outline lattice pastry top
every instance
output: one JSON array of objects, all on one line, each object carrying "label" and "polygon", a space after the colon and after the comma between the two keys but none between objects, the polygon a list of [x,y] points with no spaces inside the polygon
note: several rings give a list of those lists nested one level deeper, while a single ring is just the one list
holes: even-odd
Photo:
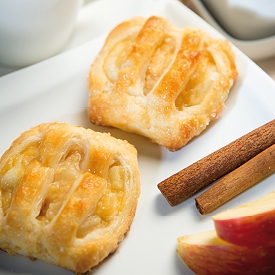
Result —
[{"label": "lattice pastry top", "polygon": [[63,123],[51,123],[39,125],[21,134],[4,154],[0,160],[0,248],[7,251],[11,254],[18,253],[64,267],[78,273],[83,273],[97,264],[115,250],[129,228],[134,216],[140,191],[139,175],[136,149],[126,141],[119,140],[104,133],[99,133]]},{"label": "lattice pastry top", "polygon": [[202,132],[211,121],[217,118],[223,108],[230,89],[237,76],[237,72],[234,55],[230,45],[226,40],[212,38],[201,30],[189,27],[182,29],[175,28],[168,20],[153,16],[148,19],[142,18],[134,18],[124,22],[111,31],[102,49],[91,66],[88,79],[89,85],[89,99],[88,114],[91,122],[99,125],[116,127],[126,131],[132,132],[142,135],[172,151],[177,150],[183,146],[191,139]]}]

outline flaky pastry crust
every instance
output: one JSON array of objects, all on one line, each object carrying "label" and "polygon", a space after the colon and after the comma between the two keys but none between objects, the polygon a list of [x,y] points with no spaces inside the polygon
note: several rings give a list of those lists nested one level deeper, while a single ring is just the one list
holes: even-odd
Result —
[{"label": "flaky pastry crust", "polygon": [[111,31],[102,49],[91,66],[88,78],[89,98],[88,115],[92,123],[99,125],[116,127],[129,132],[133,132],[142,135],[172,151],[178,150],[185,145],[195,136],[199,135],[211,121],[217,118],[222,110],[230,89],[237,76],[234,54],[228,41],[212,38],[201,30],[189,27],[182,29],[176,28],[166,19],[153,16],[147,19],[138,17],[122,23]]},{"label": "flaky pastry crust", "polygon": [[91,130],[62,123],[50,123],[39,125],[21,134],[4,154],[0,160],[0,248],[12,254],[18,253],[69,269],[76,273],[84,273],[96,265],[115,250],[129,228],[134,216],[140,191],[140,185],[137,158],[137,152],[134,146],[125,141],[116,139],[108,134],[95,132]]}]

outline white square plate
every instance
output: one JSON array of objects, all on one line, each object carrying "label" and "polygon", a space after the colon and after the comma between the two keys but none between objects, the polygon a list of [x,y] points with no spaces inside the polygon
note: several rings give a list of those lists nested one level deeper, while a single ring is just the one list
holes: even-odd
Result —
[{"label": "white square plate", "polygon": [[[135,218],[131,226],[131,230],[114,254],[109,257],[92,270],[91,274],[103,274],[135,275],[148,274],[153,275],[182,274],[189,275],[193,274],[181,261],[176,252],[176,239],[180,236],[215,229],[210,216],[225,209],[232,208],[264,196],[268,193],[275,190],[275,175],[272,175],[263,181],[224,205],[210,215],[203,216],[199,214],[195,206],[194,196],[174,208],[170,207],[157,188],[158,183],[187,166],[261,125],[275,118],[275,82],[247,57],[235,47],[239,76],[231,91],[224,110],[218,120],[210,125],[201,135],[177,152],[171,152],[157,145],[151,143],[145,138],[118,130],[94,126],[90,123],[86,113],[88,97],[87,84],[87,76],[90,65],[102,46],[106,35],[101,35],[90,42],[40,63],[0,78],[0,152],[1,156],[19,134],[31,127],[44,122],[57,121],[63,121],[99,131],[111,132],[113,136],[127,140],[137,147],[139,154],[138,158],[141,176],[142,190]],[[145,16],[156,15],[166,17],[179,27],[194,26],[202,29],[216,37],[222,37],[218,32],[195,14],[177,1],[171,0],[147,0],[146,9],[138,9],[136,14]],[[39,260],[33,261],[21,256],[10,257],[6,252],[0,251],[0,274],[56,274],[73,275],[70,271],[44,263]],[[135,15],[136,8],[139,1],[128,1],[129,18]],[[119,0],[113,7],[113,14],[119,14],[123,0]],[[123,12],[122,20],[127,19],[127,12]]]}]

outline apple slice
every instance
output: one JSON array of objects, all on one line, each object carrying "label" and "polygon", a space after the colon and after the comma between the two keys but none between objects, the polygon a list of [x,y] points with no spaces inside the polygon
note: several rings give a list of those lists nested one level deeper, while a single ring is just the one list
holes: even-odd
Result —
[{"label": "apple slice", "polygon": [[218,236],[228,242],[243,246],[254,247],[260,247],[258,246],[266,247],[275,246],[275,191],[258,200],[253,202],[221,213],[213,217],[215,228]]},{"label": "apple slice", "polygon": [[221,240],[217,235],[215,231],[209,231],[192,235],[180,237],[178,239],[178,247],[177,252],[185,264],[194,272],[198,275],[233,275],[231,274],[252,275],[258,274],[265,275],[275,275],[275,247],[249,249],[251,248],[234,245]]}]

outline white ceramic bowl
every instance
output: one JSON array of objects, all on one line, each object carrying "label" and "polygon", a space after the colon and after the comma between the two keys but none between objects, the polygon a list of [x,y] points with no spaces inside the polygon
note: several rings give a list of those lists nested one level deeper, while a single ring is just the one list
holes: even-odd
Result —
[{"label": "white ceramic bowl", "polygon": [[74,28],[78,10],[82,4],[82,0],[0,0],[0,63],[5,66],[14,67],[18,68],[27,66],[50,57],[60,51],[69,38]]},{"label": "white ceramic bowl", "polygon": [[201,17],[214,27],[253,60],[259,60],[275,56],[275,36],[274,32],[275,28],[275,1],[271,0],[194,0],[190,0],[194,5],[194,7]]},{"label": "white ceramic bowl", "polygon": [[270,36],[275,35],[275,1],[269,0],[202,0],[203,3],[209,11],[214,17],[221,26],[232,36],[238,39],[245,40],[253,40],[265,38]]}]

